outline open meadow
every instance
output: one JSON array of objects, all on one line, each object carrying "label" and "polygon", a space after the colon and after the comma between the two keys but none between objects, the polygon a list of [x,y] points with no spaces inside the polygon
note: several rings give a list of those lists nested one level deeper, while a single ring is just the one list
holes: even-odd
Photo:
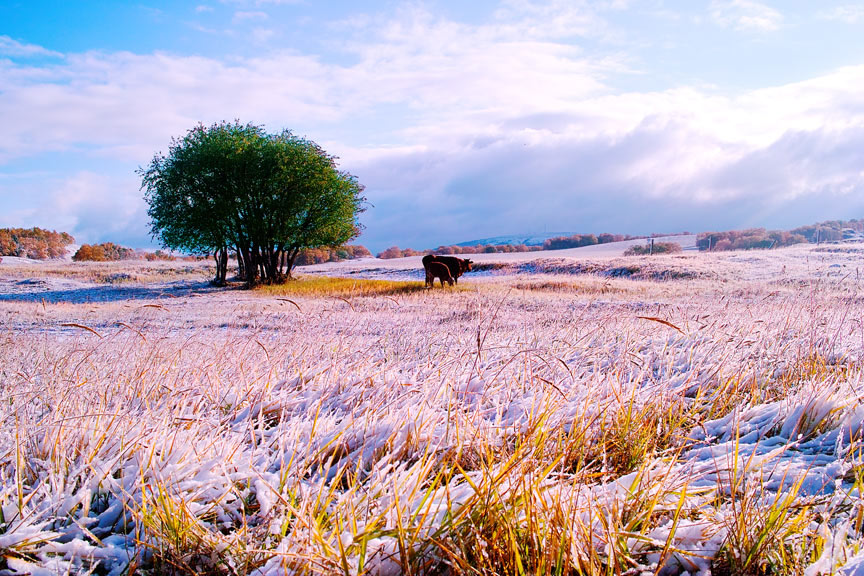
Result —
[{"label": "open meadow", "polygon": [[386,261],[373,259],[297,269],[298,282],[255,290],[211,288],[212,262],[1,263],[0,271],[0,574],[444,574],[808,574],[864,574],[864,388],[864,244],[791,247],[779,250],[639,257],[539,254],[472,256],[479,265],[453,288],[424,289],[420,258]]}]

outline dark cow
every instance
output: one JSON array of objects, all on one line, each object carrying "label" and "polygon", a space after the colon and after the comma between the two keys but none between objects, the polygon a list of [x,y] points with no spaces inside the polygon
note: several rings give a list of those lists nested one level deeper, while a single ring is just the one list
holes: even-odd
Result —
[{"label": "dark cow", "polygon": [[428,263],[428,266],[425,266],[426,282],[426,287],[433,287],[435,278],[439,278],[443,288],[445,280],[450,286],[454,286],[454,279],[450,272],[448,266],[440,262],[433,261]]},{"label": "dark cow", "polygon": [[472,269],[473,262],[469,259],[463,259],[451,256],[431,255],[431,254],[423,257],[422,261],[428,275],[429,264],[433,262],[439,262],[445,264],[448,268],[456,284],[458,284],[458,280],[459,276]]}]

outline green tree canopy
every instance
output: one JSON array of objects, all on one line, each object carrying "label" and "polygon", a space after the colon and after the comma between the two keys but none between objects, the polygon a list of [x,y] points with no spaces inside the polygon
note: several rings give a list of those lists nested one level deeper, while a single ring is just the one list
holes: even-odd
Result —
[{"label": "green tree canopy", "polygon": [[363,187],[354,176],[338,169],[335,160],[316,144],[286,131],[268,135],[260,126],[224,122],[207,127],[200,125],[189,131],[184,138],[172,140],[168,155],[156,154],[147,169],[139,169],[151,220],[151,232],[165,247],[188,252],[212,252],[217,262],[216,283],[224,283],[229,249],[236,253],[240,272],[247,282],[280,282],[288,278],[300,251],[307,248],[340,246],[357,236],[361,228],[357,218],[364,208]]}]

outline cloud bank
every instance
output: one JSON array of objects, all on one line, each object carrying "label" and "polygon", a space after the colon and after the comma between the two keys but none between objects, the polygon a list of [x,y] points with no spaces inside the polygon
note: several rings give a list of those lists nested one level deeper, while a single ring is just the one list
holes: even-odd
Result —
[{"label": "cloud bank", "polygon": [[753,31],[772,32],[778,30],[783,24],[783,15],[778,11],[765,4],[749,0],[711,0],[711,17],[722,26],[729,26],[741,31]]},{"label": "cloud bank", "polygon": [[[851,66],[799,82],[753,90],[725,90],[710,86],[678,86],[655,91],[616,90],[611,78],[635,73],[626,55],[589,53],[571,39],[615,35],[604,19],[604,11],[625,9],[621,3],[536,3],[507,1],[489,22],[472,25],[447,19],[413,5],[392,16],[373,16],[337,21],[339,60],[291,50],[271,51],[255,57],[224,59],[168,53],[92,52],[61,54],[6,38],[0,41],[0,122],[5,127],[0,142],[0,193],[10,205],[0,225],[49,225],[71,230],[81,241],[112,240],[137,245],[148,243],[146,212],[134,170],[195,124],[235,119],[263,124],[272,132],[288,127],[319,142],[364,183],[372,206],[362,218],[367,228],[360,241],[376,251],[395,244],[420,248],[498,234],[559,230],[632,233],[761,225],[795,225],[823,218],[862,215],[864,183],[864,66]],[[709,13],[720,24],[737,29],[776,30],[784,21],[779,13],[754,1],[711,2]],[[49,177],[13,177],[48,155],[67,168]],[[33,55],[53,57],[48,62],[27,60]],[[30,195],[30,204],[8,198]]]}]

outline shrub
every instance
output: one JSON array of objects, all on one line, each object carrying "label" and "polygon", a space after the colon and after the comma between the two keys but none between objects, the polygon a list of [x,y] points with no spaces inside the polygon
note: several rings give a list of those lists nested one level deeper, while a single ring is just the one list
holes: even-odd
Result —
[{"label": "shrub", "polygon": [[134,258],[135,252],[133,249],[117,245],[111,242],[104,242],[106,243],[92,245],[84,243],[72,257],[73,261],[115,261]]},{"label": "shrub", "polygon": [[387,259],[402,258],[402,250],[397,247],[398,246],[393,246],[377,254],[377,258],[382,259]]},{"label": "shrub", "polygon": [[97,245],[83,244],[72,257],[73,261],[105,261],[106,257],[104,251]]},{"label": "shrub", "polygon": [[177,259],[174,255],[165,252],[161,250],[157,250],[154,252],[149,252],[144,255],[144,258],[148,261],[174,261]]},{"label": "shrub", "polygon": [[655,242],[652,248],[651,244],[639,245],[635,245],[628,247],[624,254],[625,256],[642,255],[649,255],[678,253],[682,251],[680,244],[672,242]]}]

